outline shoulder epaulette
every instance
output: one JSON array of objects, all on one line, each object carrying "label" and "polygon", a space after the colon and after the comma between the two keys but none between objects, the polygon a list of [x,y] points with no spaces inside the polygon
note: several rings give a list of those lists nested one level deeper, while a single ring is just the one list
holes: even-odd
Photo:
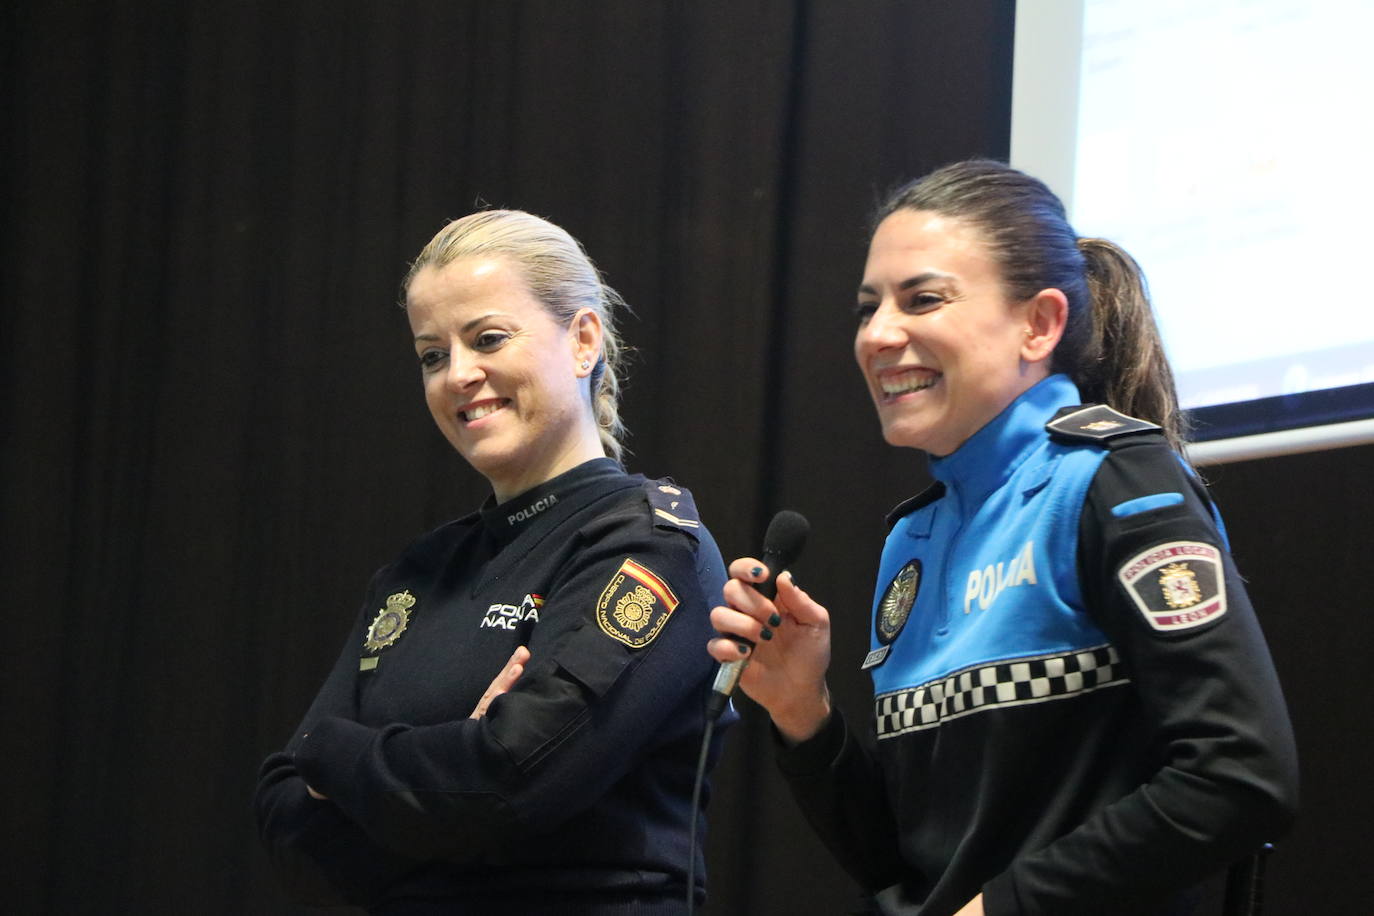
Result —
[{"label": "shoulder epaulette", "polygon": [[651,479],[644,480],[642,485],[655,518],[655,524],[664,527],[673,527],[693,532],[701,527],[698,513],[691,493],[685,488],[679,486],[669,478],[655,480]]},{"label": "shoulder epaulette", "polygon": [[1053,438],[1066,442],[1087,442],[1110,446],[1114,440],[1137,433],[1161,431],[1161,427],[1151,422],[1128,416],[1106,405],[1070,406],[1062,409],[1044,426]]},{"label": "shoulder epaulette", "polygon": [[920,493],[902,502],[892,509],[885,517],[886,523],[889,530],[903,517],[931,503],[943,496],[945,492],[945,485],[941,482],[937,481]]}]

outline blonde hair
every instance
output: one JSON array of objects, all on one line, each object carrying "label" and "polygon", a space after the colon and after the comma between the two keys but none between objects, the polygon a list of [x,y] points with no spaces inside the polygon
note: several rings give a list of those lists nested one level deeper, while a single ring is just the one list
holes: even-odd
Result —
[{"label": "blonde hair", "polygon": [[579,310],[586,307],[597,314],[602,324],[602,350],[590,376],[591,404],[604,452],[618,462],[623,461],[625,426],[619,415],[619,400],[625,350],[618,336],[616,325],[619,310],[629,308],[619,294],[607,284],[581,244],[561,227],[527,212],[516,210],[484,210],[451,222],[435,235],[413,262],[402,284],[402,306],[413,278],[426,267],[441,268],[464,257],[500,256],[510,259],[530,290],[560,324],[568,325]]}]

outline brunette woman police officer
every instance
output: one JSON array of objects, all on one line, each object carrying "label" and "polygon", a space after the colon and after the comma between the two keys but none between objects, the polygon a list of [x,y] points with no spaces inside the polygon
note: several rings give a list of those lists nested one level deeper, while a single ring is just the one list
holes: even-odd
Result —
[{"label": "brunette woman police officer", "polygon": [[313,903],[354,903],[380,914],[664,914],[684,912],[688,862],[703,876],[701,845],[689,846],[692,780],[702,734],[704,697],[714,666],[699,648],[711,633],[706,610],[721,592],[724,565],[686,490],[672,483],[627,475],[620,465],[615,295],[566,231],[519,211],[487,211],[451,223],[425,247],[407,277],[405,302],[428,406],[443,436],[492,485],[493,495],[478,511],[422,536],[374,576],[339,660],[285,750],[264,762],[256,799],[259,826],[276,870],[296,898]]},{"label": "brunette woman police officer", "polygon": [[[737,560],[713,624],[723,633],[758,641],[740,686],[769,711],[781,741],[780,764],[808,818],[882,913],[932,916],[1186,913],[1191,885],[1286,830],[1296,802],[1296,762],[1292,736],[1270,657],[1206,491],[1178,454],[1180,422],[1173,386],[1137,267],[1119,247],[1072,233],[1060,203],[1041,182],[998,163],[975,160],[943,168],[897,192],[879,212],[858,297],[855,353],[889,444],[926,451],[936,484],[893,511],[874,596],[868,668],[875,686],[874,724],[854,728],[829,701],[829,614],[783,574],[773,603],[743,585],[758,578],[757,560]],[[738,642],[722,638],[710,643],[716,659],[740,658]]]}]

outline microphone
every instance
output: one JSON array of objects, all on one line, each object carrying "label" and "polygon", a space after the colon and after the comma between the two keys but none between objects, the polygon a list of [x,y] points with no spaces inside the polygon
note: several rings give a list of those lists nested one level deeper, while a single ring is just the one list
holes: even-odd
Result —
[{"label": "microphone", "polygon": [[[769,572],[767,580],[752,585],[760,594],[771,600],[776,596],[776,575],[795,561],[801,552],[809,531],[809,523],[800,513],[790,510],[782,510],[776,514],[770,522],[765,535],[762,560]],[[738,660],[721,663],[712,686],[712,692],[707,701],[706,712],[709,722],[718,719],[749,661],[749,656]]]}]

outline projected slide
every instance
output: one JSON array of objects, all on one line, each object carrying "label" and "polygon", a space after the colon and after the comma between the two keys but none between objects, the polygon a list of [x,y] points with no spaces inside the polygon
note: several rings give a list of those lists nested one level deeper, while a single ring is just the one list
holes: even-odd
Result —
[{"label": "projected slide", "polygon": [[1085,0],[1072,219],[1079,233],[1117,240],[1144,265],[1185,406],[1196,407],[1374,382],[1374,173],[1374,118],[1370,115],[1374,86],[1374,4],[1365,0],[1202,2],[1195,0]]}]

